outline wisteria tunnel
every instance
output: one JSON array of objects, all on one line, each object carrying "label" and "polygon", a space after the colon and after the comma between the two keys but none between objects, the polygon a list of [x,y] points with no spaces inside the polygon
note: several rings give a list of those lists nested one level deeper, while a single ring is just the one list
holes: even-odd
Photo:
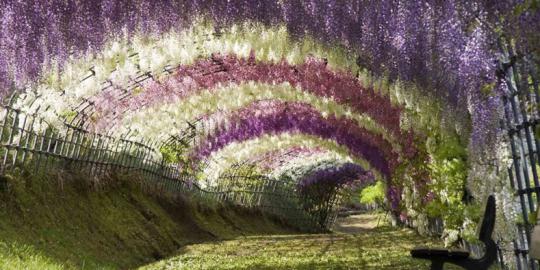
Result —
[{"label": "wisteria tunnel", "polygon": [[[490,251],[478,237],[489,195],[497,202],[492,238],[496,246],[494,269],[540,269],[533,249],[540,244],[534,233],[540,192],[538,151],[539,147],[540,1],[534,0],[363,1],[297,0],[184,0],[103,0],[99,1],[41,0],[30,1],[0,0],[0,126],[1,200],[16,189],[12,179],[44,175],[51,179],[65,171],[90,177],[92,186],[106,186],[113,174],[131,174],[144,191],[158,197],[183,198],[204,205],[227,204],[235,208],[254,209],[281,221],[287,227],[312,234],[332,230],[345,204],[361,192],[379,190],[382,196],[375,204],[393,226],[441,241],[441,245],[465,248],[474,258]],[[350,263],[345,269],[365,269]],[[0,262],[6,269],[22,269]],[[17,207],[7,203],[0,207]],[[400,238],[391,240],[398,246]]]}]

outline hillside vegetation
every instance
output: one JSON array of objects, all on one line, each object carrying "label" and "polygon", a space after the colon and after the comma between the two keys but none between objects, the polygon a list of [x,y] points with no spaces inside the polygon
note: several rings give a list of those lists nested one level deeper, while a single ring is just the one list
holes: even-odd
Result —
[{"label": "hillside vegetation", "polygon": [[203,207],[192,200],[159,198],[143,191],[138,183],[140,179],[137,175],[110,175],[101,179],[89,178],[83,175],[64,172],[58,172],[40,176],[18,173],[1,178],[6,183],[0,194],[0,269],[123,269],[134,268],[166,257],[185,245],[203,242],[228,239],[255,234],[280,234],[288,231],[274,221],[255,211],[239,210],[224,206]]}]

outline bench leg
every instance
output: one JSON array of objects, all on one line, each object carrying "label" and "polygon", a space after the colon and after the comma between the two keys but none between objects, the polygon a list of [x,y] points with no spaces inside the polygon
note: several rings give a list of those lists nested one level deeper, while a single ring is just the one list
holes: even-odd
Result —
[{"label": "bench leg", "polygon": [[431,268],[429,269],[434,270],[443,270],[443,266],[444,262],[442,261],[434,260],[433,262],[432,260]]}]

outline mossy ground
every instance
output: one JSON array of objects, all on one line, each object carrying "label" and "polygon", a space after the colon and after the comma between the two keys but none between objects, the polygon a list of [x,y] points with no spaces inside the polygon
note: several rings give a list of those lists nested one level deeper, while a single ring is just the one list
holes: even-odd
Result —
[{"label": "mossy ground", "polygon": [[[204,269],[375,269],[401,269],[405,270],[418,269],[430,269],[427,261],[410,258],[409,251],[416,246],[442,246],[441,241],[435,239],[419,236],[410,229],[392,227],[383,221],[377,226],[378,215],[359,215],[340,222],[334,233],[316,234],[299,234],[254,236],[242,237],[232,240],[189,245],[180,249],[174,257],[140,268],[140,270]],[[446,266],[445,269],[461,269],[456,267]]]},{"label": "mossy ground", "polygon": [[276,234],[288,231],[257,212],[221,207],[208,208],[181,200],[174,201],[152,196],[145,192],[133,180],[138,176],[130,175],[117,175],[98,180],[89,178],[85,176],[63,172],[38,176],[23,175],[16,173],[3,178],[7,183],[7,188],[0,192],[0,269],[124,269],[133,268],[165,257],[187,244],[228,239],[244,235],[267,233]]}]

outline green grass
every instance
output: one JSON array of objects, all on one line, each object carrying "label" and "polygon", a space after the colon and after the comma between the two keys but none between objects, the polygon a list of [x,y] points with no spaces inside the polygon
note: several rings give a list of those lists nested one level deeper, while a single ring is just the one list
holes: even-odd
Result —
[{"label": "green grass", "polygon": [[[141,268],[140,270],[192,269],[357,269],[430,269],[427,261],[410,258],[409,251],[416,246],[441,246],[441,242],[430,238],[418,236],[414,231],[408,229],[391,227],[386,224],[375,228],[376,219],[371,219],[361,226],[367,226],[350,233],[306,234],[277,235],[263,236],[243,237],[233,240],[190,245],[180,249],[176,256]],[[453,266],[445,269],[458,269]],[[347,228],[348,233],[353,229]]]},{"label": "green grass", "polygon": [[12,243],[0,242],[0,269],[10,270],[27,269],[64,269],[65,265],[56,261],[52,260],[41,253],[31,246],[17,243]]},{"label": "green grass", "polygon": [[278,234],[287,231],[259,213],[217,206],[213,208],[203,207],[183,200],[173,201],[148,195],[136,183],[137,175],[120,175],[97,180],[100,187],[96,189],[96,180],[80,175],[63,172],[34,176],[17,174],[4,177],[7,182],[8,189],[0,192],[0,269],[131,269],[167,257],[180,248],[188,244],[232,238],[244,235],[267,233]]}]

